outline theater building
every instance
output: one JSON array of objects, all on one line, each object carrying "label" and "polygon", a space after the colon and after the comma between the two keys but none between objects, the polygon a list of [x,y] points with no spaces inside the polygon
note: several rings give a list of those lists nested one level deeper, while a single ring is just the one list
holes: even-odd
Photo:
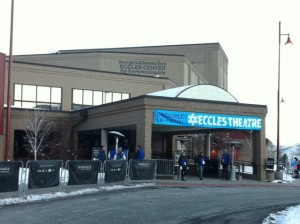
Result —
[{"label": "theater building", "polygon": [[[110,131],[118,131],[125,135],[124,139],[120,138],[120,146],[127,140],[132,154],[139,143],[145,147],[146,158],[165,158],[172,159],[179,146],[178,136],[191,136],[199,133],[205,135],[205,144],[201,147],[205,152],[205,156],[210,157],[213,147],[211,133],[226,133],[231,138],[242,142],[244,146],[238,154],[243,160],[254,161],[255,178],[259,180],[265,180],[266,145],[265,140],[265,121],[267,110],[266,105],[244,104],[238,102],[237,97],[231,95],[228,91],[228,58],[219,43],[210,44],[199,44],[103,49],[69,50],[62,50],[52,54],[24,55],[13,56],[11,79],[11,91],[12,104],[11,108],[10,159],[14,160],[26,157],[24,140],[26,121],[37,107],[42,112],[44,117],[56,122],[54,138],[59,139],[61,145],[67,146],[73,151],[81,152],[81,156],[86,159],[90,157],[92,147],[97,144],[109,146],[116,141]],[[0,109],[3,116],[0,139],[0,160],[7,158],[5,148],[7,107]],[[2,76],[5,81],[2,87],[2,98],[5,105],[7,100],[8,57],[2,64]],[[252,134],[246,139],[241,137],[243,132]]]}]

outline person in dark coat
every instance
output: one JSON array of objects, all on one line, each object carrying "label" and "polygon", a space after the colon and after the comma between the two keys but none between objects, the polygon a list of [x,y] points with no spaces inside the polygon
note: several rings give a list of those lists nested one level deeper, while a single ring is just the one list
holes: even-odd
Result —
[{"label": "person in dark coat", "polygon": [[185,181],[185,178],[184,178],[187,172],[188,168],[188,162],[185,152],[182,152],[179,158],[178,163],[180,167],[181,171],[181,180],[184,181]]},{"label": "person in dark coat", "polygon": [[99,153],[99,159],[103,164],[106,159],[105,147],[103,144],[100,148]]},{"label": "person in dark coat", "polygon": [[224,149],[224,152],[221,159],[221,164],[223,168],[222,170],[222,174],[223,180],[229,180],[228,173],[228,169],[230,162],[230,157],[228,153],[227,149]]},{"label": "person in dark coat", "polygon": [[199,155],[197,161],[199,168],[199,179],[202,180],[203,180],[203,175],[205,162],[205,158],[202,151]]}]

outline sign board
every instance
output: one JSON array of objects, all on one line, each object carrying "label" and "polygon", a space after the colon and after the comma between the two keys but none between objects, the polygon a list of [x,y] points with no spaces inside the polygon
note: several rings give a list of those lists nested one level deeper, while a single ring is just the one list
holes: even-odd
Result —
[{"label": "sign board", "polygon": [[99,161],[99,157],[100,147],[93,147],[92,150],[92,158],[93,160],[97,160],[98,159]]},{"label": "sign board", "polygon": [[62,161],[60,160],[37,160],[35,161],[28,161],[29,167],[29,178],[28,189],[47,188],[57,186],[59,186],[60,182],[60,170],[62,166]]},{"label": "sign board", "polygon": [[153,123],[159,125],[166,125],[188,127],[215,128],[239,129],[240,130],[262,130],[262,117],[252,116],[229,115],[227,114],[213,114],[193,112],[176,111],[162,110],[153,110],[153,119],[154,119]]},{"label": "sign board", "polygon": [[274,169],[274,158],[267,158],[267,165],[266,170],[270,170],[273,171]]},{"label": "sign board", "polygon": [[69,162],[69,168],[68,166],[69,174],[69,178],[68,185],[74,185],[93,184],[97,184],[98,180],[98,174],[100,171],[101,163],[99,160],[95,161],[87,160],[72,160],[70,161]]},{"label": "sign board", "polygon": [[0,164],[0,192],[5,192],[16,191],[18,190],[19,176],[19,171],[22,166],[22,164],[21,162],[1,161]]},{"label": "sign board", "polygon": [[127,164],[127,160],[107,160],[104,162],[105,178],[105,182],[108,183],[118,182],[121,181],[125,181],[126,175]]},{"label": "sign board", "polygon": [[130,161],[131,166],[130,169],[130,176],[132,180],[151,180],[155,179],[156,167],[156,160],[138,160],[134,159]]}]

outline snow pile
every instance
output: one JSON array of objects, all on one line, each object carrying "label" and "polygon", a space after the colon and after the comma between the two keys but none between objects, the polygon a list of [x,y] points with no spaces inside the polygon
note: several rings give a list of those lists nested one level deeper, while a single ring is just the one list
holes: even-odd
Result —
[{"label": "snow pile", "polygon": [[298,224],[300,219],[300,205],[296,206],[289,207],[282,211],[274,213],[271,213],[268,217],[264,219],[262,224]]},{"label": "snow pile", "polygon": [[107,191],[124,189],[135,188],[146,187],[153,186],[156,184],[152,183],[147,183],[143,184],[138,184],[129,186],[119,185],[109,186],[98,188],[91,188],[66,192],[57,192],[44,194],[36,195],[28,195],[23,197],[13,198],[0,199],[0,206],[9,205],[19,204],[23,203],[40,201],[44,200],[48,200],[58,198],[63,198],[71,196],[80,195],[99,192],[102,191],[106,190]]}]

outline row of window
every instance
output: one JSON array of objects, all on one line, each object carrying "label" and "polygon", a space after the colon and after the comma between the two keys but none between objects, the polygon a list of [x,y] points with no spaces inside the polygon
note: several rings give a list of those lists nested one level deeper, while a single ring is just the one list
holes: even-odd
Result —
[{"label": "row of window", "polygon": [[[14,84],[14,100],[13,105],[17,107],[30,108],[38,108],[52,110],[62,110],[62,88],[56,87],[38,86],[32,85]],[[72,100],[72,110],[75,110],[108,103],[123,100],[130,98],[130,94],[126,93],[109,92],[88,90],[77,89],[73,89]]]}]

